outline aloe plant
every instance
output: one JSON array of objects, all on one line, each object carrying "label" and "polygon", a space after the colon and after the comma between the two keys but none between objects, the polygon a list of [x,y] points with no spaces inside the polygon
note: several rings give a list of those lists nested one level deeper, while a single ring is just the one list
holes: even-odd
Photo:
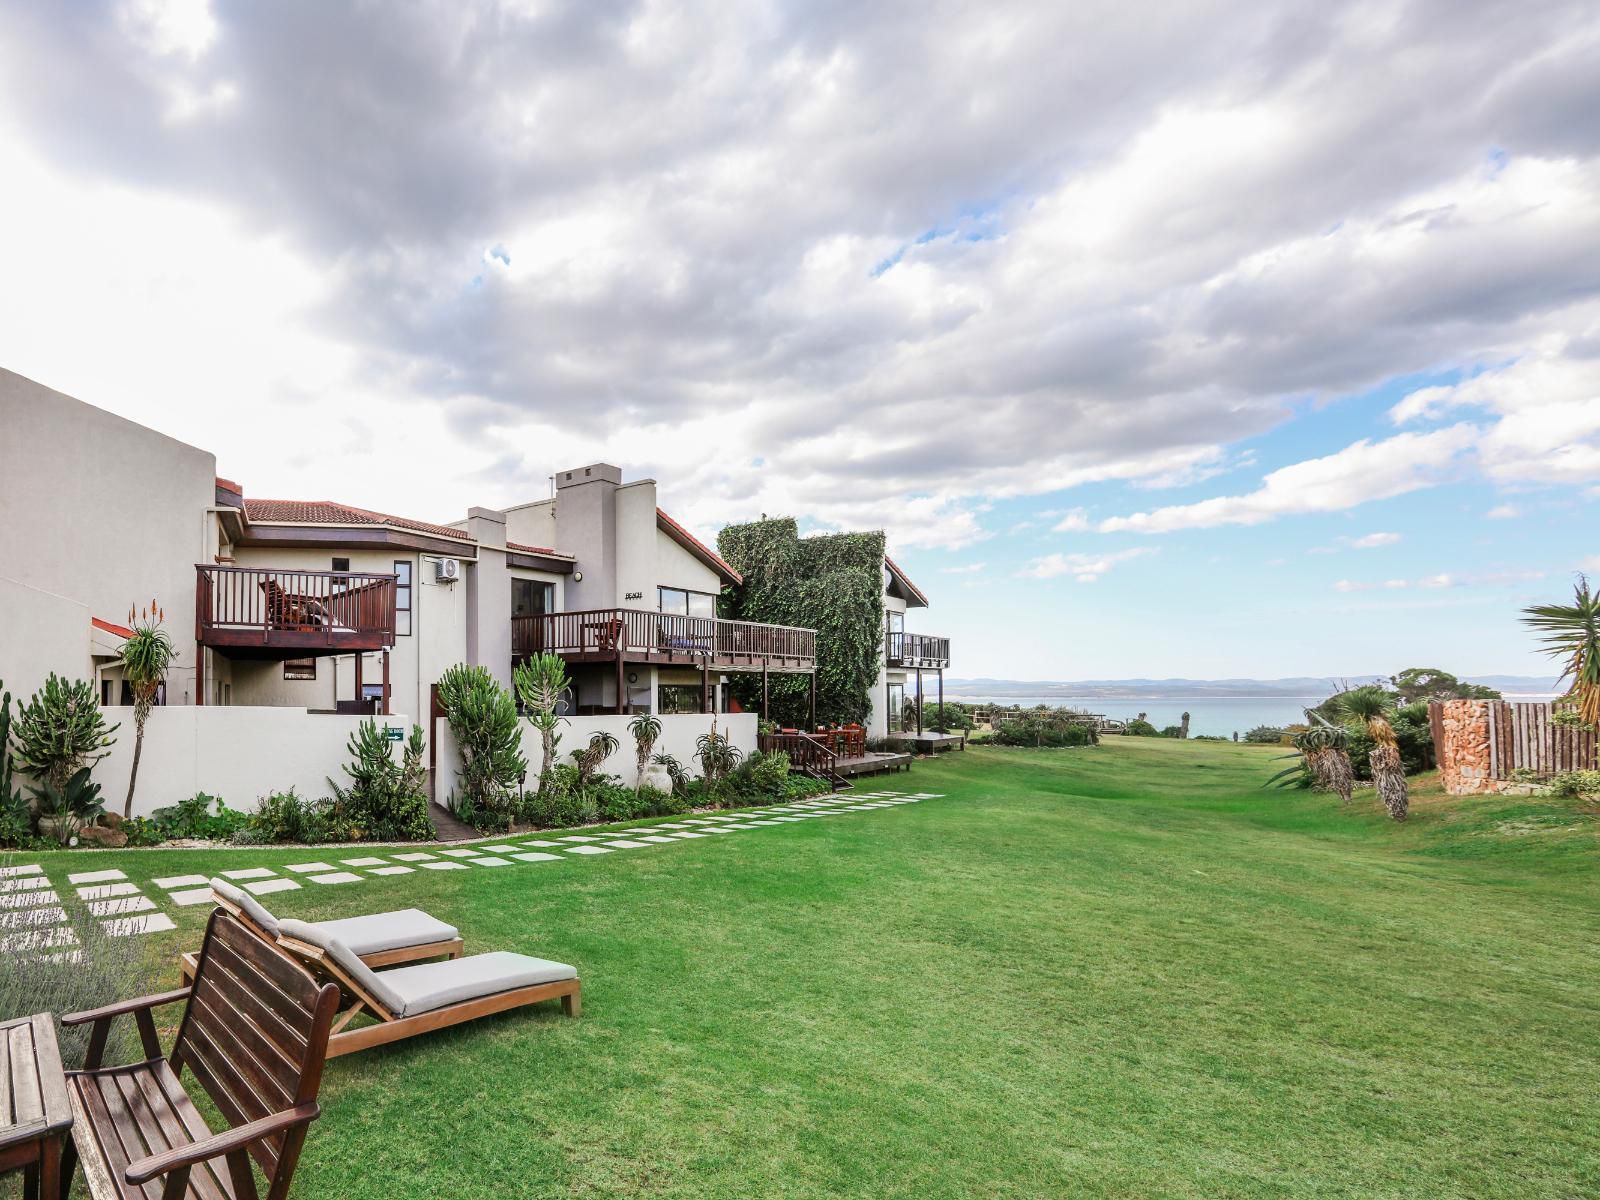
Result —
[{"label": "aloe plant", "polygon": [[662,725],[660,719],[651,713],[642,713],[635,716],[630,722],[628,727],[635,740],[637,763],[636,790],[642,786],[644,773],[650,763],[655,744],[661,735]]},{"label": "aloe plant", "polygon": [[123,815],[125,819],[131,817],[136,785],[147,721],[176,653],[173,641],[163,628],[164,613],[152,599],[151,606],[136,619],[134,610],[130,607],[130,623],[133,633],[122,643],[121,656],[124,678],[128,681],[134,700],[135,742]]},{"label": "aloe plant", "polygon": [[578,769],[578,782],[580,787],[587,785],[597,768],[618,749],[620,744],[617,738],[606,730],[594,732],[586,749],[573,752],[572,756]]},{"label": "aloe plant", "polygon": [[1369,685],[1343,693],[1338,699],[1341,710],[1352,719],[1363,721],[1374,745],[1369,757],[1375,787],[1390,816],[1397,821],[1406,820],[1409,804],[1408,789],[1395,732],[1388,718],[1392,705],[1390,695],[1380,687]]},{"label": "aloe plant", "polygon": [[540,734],[542,746],[542,760],[538,786],[542,794],[553,776],[551,772],[560,738],[556,731],[564,719],[556,714],[562,698],[570,686],[564,661],[558,654],[543,652],[532,655],[514,668],[513,683],[525,717]]}]

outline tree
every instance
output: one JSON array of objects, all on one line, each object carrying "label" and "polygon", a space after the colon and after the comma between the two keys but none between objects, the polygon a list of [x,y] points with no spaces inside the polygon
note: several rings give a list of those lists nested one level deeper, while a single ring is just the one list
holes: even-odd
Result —
[{"label": "tree", "polygon": [[25,773],[58,790],[64,789],[69,779],[82,767],[90,767],[108,755],[115,740],[111,735],[121,726],[107,727],[94,690],[86,680],[67,681],[51,672],[42,688],[18,709],[12,731],[15,764]]},{"label": "tree", "polygon": [[1460,680],[1455,675],[1437,668],[1425,667],[1404,669],[1391,677],[1390,681],[1398,695],[1400,704],[1457,699],[1498,699],[1502,693],[1494,689]]},{"label": "tree", "polygon": [[1404,821],[1408,811],[1408,789],[1395,732],[1388,718],[1391,708],[1391,694],[1376,685],[1368,685],[1343,693],[1340,699],[1341,708],[1350,718],[1363,722],[1374,744],[1368,756],[1375,787],[1390,816],[1397,821]]},{"label": "tree", "polygon": [[134,699],[135,742],[123,817],[131,818],[136,784],[147,721],[176,653],[174,643],[163,628],[164,613],[152,599],[151,606],[136,619],[132,607],[129,616],[132,632],[121,647],[121,665]]},{"label": "tree", "polygon": [[636,790],[642,786],[643,776],[650,763],[654,746],[662,731],[662,722],[654,714],[646,712],[636,715],[630,722],[628,727],[635,740],[637,759]]},{"label": "tree", "polygon": [[526,718],[540,734],[542,746],[542,760],[538,786],[542,793],[553,776],[551,772],[559,740],[556,729],[565,720],[556,714],[562,698],[570,686],[563,659],[556,653],[540,652],[532,655],[514,668],[513,683]]},{"label": "tree", "polygon": [[1539,639],[1546,653],[1566,664],[1562,680],[1572,680],[1568,698],[1575,706],[1582,721],[1592,726],[1600,721],[1600,594],[1592,593],[1586,576],[1580,575],[1574,589],[1574,599],[1571,605],[1536,605],[1524,609],[1522,621],[1541,635]]},{"label": "tree", "polygon": [[503,828],[508,826],[516,798],[514,789],[527,765],[520,752],[520,727],[516,706],[509,693],[496,682],[486,667],[458,664],[446,670],[438,681],[438,693],[461,759],[461,794],[456,812],[479,828]]}]

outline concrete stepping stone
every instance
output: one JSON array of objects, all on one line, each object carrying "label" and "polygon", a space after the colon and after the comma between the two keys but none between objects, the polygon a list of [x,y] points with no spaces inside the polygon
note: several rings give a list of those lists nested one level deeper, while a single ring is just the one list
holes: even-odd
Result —
[{"label": "concrete stepping stone", "polygon": [[682,823],[661,823],[650,828],[655,829],[681,829],[689,827]]},{"label": "concrete stepping stone", "polygon": [[780,823],[774,820],[755,820],[747,823],[747,827],[769,827],[778,826]]},{"label": "concrete stepping stone", "polygon": [[214,902],[213,893],[209,887],[175,891],[169,893],[167,898],[180,906],[184,907]]},{"label": "concrete stepping stone", "polygon": [[0,930],[26,929],[65,923],[68,917],[61,907],[48,905],[26,909],[21,909],[0,913]]},{"label": "concrete stepping stone", "polygon": [[47,928],[25,930],[0,936],[0,951],[13,952],[32,951],[67,946],[75,946],[79,944],[77,936],[69,924]]},{"label": "concrete stepping stone", "polygon": [[157,913],[125,917],[102,922],[102,927],[108,935],[117,937],[171,930],[177,928],[171,918],[164,913]]},{"label": "concrete stepping stone", "polygon": [[12,893],[0,894],[0,909],[12,909],[58,902],[59,898],[56,892],[47,886]]},{"label": "concrete stepping stone", "polygon": [[647,843],[664,844],[672,844],[677,840],[672,837],[651,835],[643,837],[641,840]]},{"label": "concrete stepping stone", "polygon": [[602,839],[591,836],[569,836],[561,838],[556,844],[565,843],[591,843]]},{"label": "concrete stepping stone", "polygon": [[87,906],[91,914],[97,917],[108,917],[131,913],[151,911],[156,909],[155,904],[145,896],[135,896],[92,902]]},{"label": "concrete stepping stone", "polygon": [[344,865],[358,867],[371,867],[385,865],[386,860],[379,857],[358,857],[360,858],[343,859],[339,861]]},{"label": "concrete stepping stone", "polygon": [[469,868],[460,862],[439,862],[435,861],[421,863],[422,869],[437,870],[466,870]]},{"label": "concrete stepping stone", "polygon": [[69,874],[68,882],[75,885],[82,884],[92,884],[127,879],[123,871],[113,869]]},{"label": "concrete stepping stone", "polygon": [[681,831],[669,836],[679,839],[693,839],[708,836],[700,832],[688,831]]},{"label": "concrete stepping stone", "polygon": [[130,882],[115,883],[83,887],[77,888],[77,896],[85,901],[106,899],[111,897],[131,895],[140,893],[138,887]]},{"label": "concrete stepping stone", "polygon": [[394,856],[397,860],[407,862],[419,862],[433,859],[437,857],[431,853],[423,852],[398,853]]},{"label": "concrete stepping stone", "polygon": [[607,848],[595,845],[574,845],[566,848],[568,854],[583,854],[588,855],[610,853],[611,851]]},{"label": "concrete stepping stone", "polygon": [[511,856],[519,861],[526,862],[561,861],[563,856],[539,852],[522,852]]},{"label": "concrete stepping stone", "polygon": [[46,888],[50,886],[48,879],[42,875],[4,879],[0,879],[0,893],[13,893]]},{"label": "concrete stepping stone", "polygon": [[276,873],[272,870],[265,868],[249,868],[222,872],[225,878],[236,880],[244,880],[274,877]]},{"label": "concrete stepping stone", "polygon": [[741,827],[737,825],[720,825],[716,826],[711,826],[706,829],[707,834],[724,834],[737,831]]},{"label": "concrete stepping stone", "polygon": [[33,875],[39,875],[43,873],[42,865],[34,864],[0,867],[0,878],[10,878]]},{"label": "concrete stepping stone", "polygon": [[493,845],[482,847],[483,853],[491,855],[503,855],[513,853],[521,848],[516,845]]},{"label": "concrete stepping stone", "polygon": [[544,848],[559,847],[562,843],[557,841],[545,840],[536,840],[521,844],[527,847],[540,848]]},{"label": "concrete stepping stone", "polygon": [[391,876],[416,872],[414,867],[399,865],[392,865],[371,870],[370,873],[376,876]]},{"label": "concrete stepping stone", "polygon": [[649,843],[638,841],[620,839],[609,842],[607,848],[616,849],[648,848]]},{"label": "concrete stepping stone", "polygon": [[331,872],[333,873],[307,876],[308,881],[328,885],[353,883],[361,881],[361,876],[351,872]]},{"label": "concrete stepping stone", "polygon": [[510,860],[504,857],[487,855],[481,855],[470,860],[474,865],[495,867],[496,866],[511,865]]},{"label": "concrete stepping stone", "polygon": [[262,895],[291,890],[299,890],[300,885],[297,881],[285,878],[272,879],[247,882],[243,885],[246,890],[256,895]]},{"label": "concrete stepping stone", "polygon": [[476,857],[479,853],[477,849],[460,848],[455,849],[447,849],[440,851],[441,854],[452,858],[469,858]]},{"label": "concrete stepping stone", "polygon": [[154,886],[168,891],[179,888],[192,887],[209,883],[209,877],[204,875],[192,874],[159,878],[152,880]]},{"label": "concrete stepping stone", "polygon": [[288,864],[285,869],[301,874],[327,873],[337,869],[332,865],[324,862],[314,862],[310,863]]}]

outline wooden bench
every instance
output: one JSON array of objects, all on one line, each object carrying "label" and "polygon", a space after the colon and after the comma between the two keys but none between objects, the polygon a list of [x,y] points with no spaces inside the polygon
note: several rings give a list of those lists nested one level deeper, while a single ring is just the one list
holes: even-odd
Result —
[{"label": "wooden bench", "polygon": [[[62,1017],[63,1025],[93,1024],[84,1069],[67,1073],[68,1093],[76,1121],[62,1176],[69,1183],[77,1159],[94,1200],[218,1200],[258,1200],[252,1158],[268,1182],[268,1200],[284,1200],[309,1125],[320,1114],[316,1099],[339,995],[335,985],[319,985],[306,970],[266,945],[220,909],[211,915],[192,986]],[[120,1015],[134,1016],[146,1057],[143,1062],[107,1068],[103,1062],[111,1022]],[[152,1009],[181,1001],[186,1007],[169,1057],[162,1055]],[[230,1127],[213,1134],[181,1080],[185,1067]]]}]

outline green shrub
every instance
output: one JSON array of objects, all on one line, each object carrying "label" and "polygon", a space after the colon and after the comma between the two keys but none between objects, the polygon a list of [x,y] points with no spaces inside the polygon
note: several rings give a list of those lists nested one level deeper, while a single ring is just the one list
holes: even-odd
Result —
[{"label": "green shrub", "polygon": [[1244,735],[1243,740],[1248,743],[1257,744],[1284,744],[1287,734],[1286,730],[1280,727],[1260,725],[1247,731]]},{"label": "green shrub", "polygon": [[16,765],[23,772],[59,791],[80,768],[91,768],[108,754],[115,740],[111,735],[121,726],[107,726],[91,684],[83,680],[69,682],[51,672],[44,686],[25,704],[19,707],[11,733]]},{"label": "green shrub", "polygon": [[1098,744],[1098,733],[1094,727],[1047,711],[1043,713],[1030,712],[1016,719],[1003,722],[993,735],[992,742],[996,745],[1039,748],[1052,748],[1084,746]]},{"label": "green shrub", "polygon": [[509,692],[500,686],[485,667],[459,664],[446,670],[439,679],[438,695],[456,742],[461,762],[458,793],[451,796],[451,807],[462,820],[485,832],[498,832],[509,828],[517,805],[517,788],[528,767],[520,751],[521,732],[516,705]]},{"label": "green shrub", "polygon": [[189,839],[228,840],[248,823],[248,816],[228,807],[223,799],[201,792],[172,806],[156,809],[151,815],[151,820],[166,839]]},{"label": "green shrub", "polygon": [[1577,770],[1559,773],[1550,780],[1547,791],[1553,795],[1572,798],[1593,799],[1600,796],[1600,770]]},{"label": "green shrub", "polygon": [[347,789],[328,779],[333,794],[333,806],[365,841],[417,841],[431,839],[435,834],[428,810],[423,732],[421,726],[413,726],[400,763],[394,760],[389,741],[373,719],[362,722],[346,744],[354,759],[343,767],[353,784]]},{"label": "green shrub", "polygon": [[291,788],[288,792],[274,792],[263,798],[257,811],[246,816],[246,825],[235,837],[235,841],[243,844],[294,843],[309,845],[356,840],[358,831],[335,799],[312,800],[301,797]]},{"label": "green shrub", "polygon": [[13,759],[11,753],[11,694],[0,685],[0,846],[18,847],[32,837],[33,822],[30,804],[15,783]]},{"label": "green shrub", "polygon": [[149,847],[159,845],[166,840],[166,835],[158,824],[149,818],[135,817],[124,821],[118,828],[127,838],[126,845],[130,847]]},{"label": "green shrub", "polygon": [[1137,718],[1127,722],[1124,730],[1125,734],[1130,736],[1153,737],[1160,736],[1159,732],[1153,724],[1141,718]]}]

